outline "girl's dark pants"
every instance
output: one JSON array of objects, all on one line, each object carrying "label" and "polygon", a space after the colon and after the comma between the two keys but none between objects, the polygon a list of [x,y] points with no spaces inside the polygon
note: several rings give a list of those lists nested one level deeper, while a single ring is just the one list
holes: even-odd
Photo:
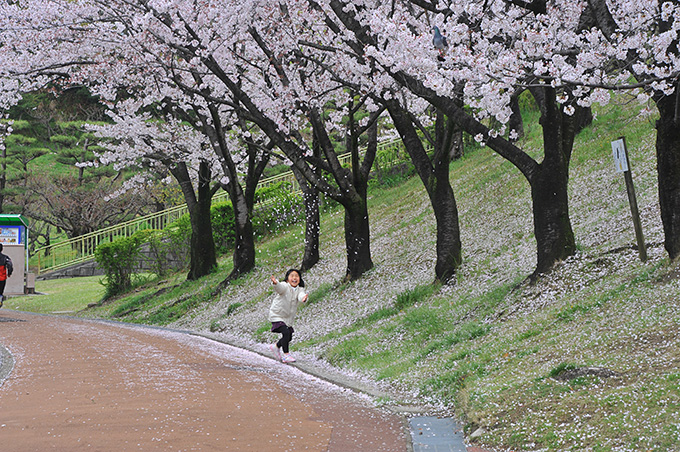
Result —
[{"label": "girl's dark pants", "polygon": [[289,345],[292,339],[293,332],[294,332],[293,328],[288,326],[284,324],[280,324],[275,328],[270,331],[282,334],[281,338],[276,345],[282,349],[284,353],[289,353]]}]

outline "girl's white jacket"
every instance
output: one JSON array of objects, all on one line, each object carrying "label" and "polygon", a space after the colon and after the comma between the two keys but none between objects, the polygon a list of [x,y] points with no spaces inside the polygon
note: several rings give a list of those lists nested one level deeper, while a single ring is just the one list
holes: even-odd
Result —
[{"label": "girl's white jacket", "polygon": [[274,299],[271,305],[268,318],[270,322],[283,322],[288,326],[292,326],[294,321],[298,306],[306,293],[305,288],[299,286],[293,287],[285,282],[278,282],[273,288],[277,294]]}]

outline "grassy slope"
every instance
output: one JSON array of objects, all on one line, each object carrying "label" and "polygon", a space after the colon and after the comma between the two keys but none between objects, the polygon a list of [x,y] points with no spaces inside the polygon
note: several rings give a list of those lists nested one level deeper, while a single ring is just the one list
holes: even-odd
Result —
[{"label": "grassy slope", "polygon": [[[579,136],[572,161],[570,186],[571,215],[579,252],[532,287],[523,281],[533,270],[535,255],[528,186],[514,167],[487,149],[478,150],[452,165],[453,186],[458,202],[465,260],[454,286],[432,287],[436,228],[426,195],[417,177],[393,189],[372,190],[370,202],[373,258],[376,266],[359,281],[341,285],[345,265],[341,211],[323,215],[321,262],[304,276],[311,293],[310,303],[299,312],[293,349],[307,359],[321,359],[384,382],[402,399],[425,398],[444,412],[453,410],[467,422],[468,432],[484,427],[480,443],[521,450],[667,451],[680,449],[680,409],[679,272],[676,264],[668,262],[664,255],[656,189],[653,127],[649,119],[640,119],[626,106],[611,105],[601,110],[595,124]],[[218,300],[210,297],[211,288],[231,270],[228,258],[218,273],[198,282],[182,282],[181,274],[172,280],[151,282],[129,295],[82,314],[211,331],[259,342],[274,340],[265,318],[272,293],[266,278],[272,273],[279,276],[302,259],[303,228],[296,227],[258,245],[258,267],[226,290]],[[614,172],[609,142],[622,134],[626,135],[650,259],[642,264],[637,257],[623,177]],[[567,381],[554,378],[562,370],[588,366],[604,368],[611,377],[584,375]],[[540,154],[540,127],[530,123],[524,146]],[[7,306],[27,309],[29,303],[19,298],[10,300]],[[44,304],[31,297],[32,307]]]}]

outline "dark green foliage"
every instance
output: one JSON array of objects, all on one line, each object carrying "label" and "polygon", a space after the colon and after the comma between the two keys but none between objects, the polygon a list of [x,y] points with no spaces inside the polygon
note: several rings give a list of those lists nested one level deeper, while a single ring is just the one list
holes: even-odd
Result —
[{"label": "dark green foliage", "polygon": [[164,228],[164,232],[174,248],[175,251],[181,255],[187,256],[186,259],[185,266],[188,265],[188,260],[191,236],[192,230],[189,215],[185,214]]},{"label": "dark green foliage", "polygon": [[286,173],[290,171],[290,166],[283,164],[278,164],[276,165],[267,167],[264,172],[263,175],[264,178],[274,177],[275,176]]},{"label": "dark green foliage", "polygon": [[140,256],[140,252],[139,247],[142,242],[142,234],[118,239],[112,242],[101,244],[95,249],[95,258],[98,266],[104,270],[105,274],[103,285],[106,287],[105,299],[126,292],[132,288],[132,276]]},{"label": "dark green foliage", "polygon": [[94,133],[87,130],[87,124],[103,124],[90,121],[65,121],[55,123],[56,134],[52,135],[49,140],[57,155],[56,161],[66,166],[78,168],[78,181],[79,185],[87,182],[96,181],[102,178],[115,176],[116,172],[111,166],[102,166],[94,164],[97,160],[95,153],[100,153],[105,150],[100,144],[101,139],[96,137]]},{"label": "dark green foliage", "polygon": [[217,254],[225,254],[234,246],[235,232],[235,222],[233,208],[230,201],[217,203],[211,206],[211,217],[213,236]]},{"label": "dark green foliage", "polygon": [[[133,284],[132,275],[140,269],[144,268],[160,277],[164,277],[169,273],[171,261],[177,261],[186,255],[184,236],[181,231],[187,230],[181,219],[169,225],[165,230],[142,229],[136,232],[131,236],[117,239],[109,243],[100,244],[95,251],[95,258],[99,267],[105,271],[104,285],[106,289],[105,299],[132,289]],[[148,252],[142,253],[143,244],[148,247]]]}]

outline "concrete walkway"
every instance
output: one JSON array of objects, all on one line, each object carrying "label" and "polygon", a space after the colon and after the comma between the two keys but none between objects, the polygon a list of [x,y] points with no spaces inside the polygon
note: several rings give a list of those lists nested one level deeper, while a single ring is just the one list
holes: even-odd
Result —
[{"label": "concrete walkway", "polygon": [[0,435],[3,451],[69,450],[124,451],[132,450],[327,451],[333,452],[364,451],[378,452],[415,451],[467,452],[458,428],[448,420],[416,416],[407,421],[403,414],[373,407],[370,389],[343,380],[342,376],[320,372],[302,362],[289,366],[252,352],[191,334],[115,323],[20,313],[2,309],[0,313],[0,341],[11,353],[0,345]]}]

